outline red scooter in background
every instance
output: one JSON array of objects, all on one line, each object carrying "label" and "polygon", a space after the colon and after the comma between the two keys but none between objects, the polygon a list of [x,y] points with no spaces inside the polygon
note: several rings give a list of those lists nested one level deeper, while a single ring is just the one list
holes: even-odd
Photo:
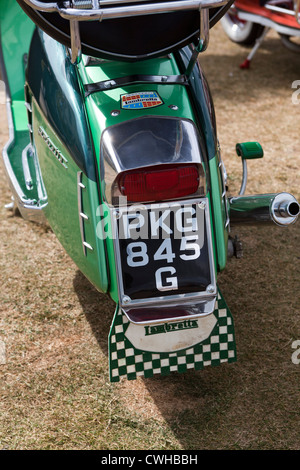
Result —
[{"label": "red scooter in background", "polygon": [[251,60],[262,43],[266,35],[270,29],[277,31],[284,45],[289,49],[300,54],[300,19],[299,10],[300,0],[236,0],[226,15],[222,18],[221,22],[224,30],[228,37],[234,42],[241,45],[253,46],[246,60],[239,66],[242,68],[249,68]]}]

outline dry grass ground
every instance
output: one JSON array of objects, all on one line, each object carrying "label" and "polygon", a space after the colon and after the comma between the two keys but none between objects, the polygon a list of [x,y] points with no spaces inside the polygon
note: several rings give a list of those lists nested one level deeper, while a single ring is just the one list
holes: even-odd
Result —
[{"label": "dry grass ground", "polygon": [[[0,448],[17,449],[170,449],[298,449],[300,440],[299,421],[299,388],[300,366],[292,362],[292,342],[300,339],[299,316],[299,259],[300,225],[283,230],[276,227],[242,228],[237,232],[244,243],[244,258],[230,260],[227,270],[218,279],[235,321],[238,358],[238,363],[186,374],[113,384],[108,382],[107,337],[113,312],[113,303],[91,287],[62,249],[52,232],[13,216],[3,208],[11,196],[2,170],[0,176],[0,261],[0,344],[5,345],[6,360],[0,364]],[[248,52],[228,41],[218,25],[212,33],[209,50],[203,56],[202,63],[211,86],[216,108],[219,137],[228,174],[231,194],[237,194],[240,185],[241,164],[234,152],[236,141],[257,140],[263,144],[265,155],[263,160],[249,163],[248,193],[290,191],[300,199],[299,106],[292,104],[292,81],[300,79],[300,63],[298,57],[284,48],[275,34],[269,35],[248,71],[238,69]],[[7,141],[5,110],[1,104],[0,147]]]}]

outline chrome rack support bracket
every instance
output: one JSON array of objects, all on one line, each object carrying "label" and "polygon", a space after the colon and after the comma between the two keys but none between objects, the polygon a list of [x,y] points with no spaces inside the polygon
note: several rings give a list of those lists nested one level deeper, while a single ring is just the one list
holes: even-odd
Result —
[{"label": "chrome rack support bracket", "polygon": [[71,46],[71,63],[76,64],[80,63],[82,57],[80,32],[79,21],[75,20],[70,20],[70,24]]},{"label": "chrome rack support bracket", "polygon": [[189,78],[196,63],[198,59],[199,54],[207,49],[209,41],[209,9],[205,9],[199,8],[200,20],[200,37],[199,42],[197,46],[194,50],[189,63],[186,70],[185,74],[187,78]]}]

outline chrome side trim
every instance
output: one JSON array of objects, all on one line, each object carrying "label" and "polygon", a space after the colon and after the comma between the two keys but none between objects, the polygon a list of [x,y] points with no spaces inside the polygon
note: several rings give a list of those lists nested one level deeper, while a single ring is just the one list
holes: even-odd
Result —
[{"label": "chrome side trim", "polygon": [[77,172],[77,187],[78,207],[79,221],[81,237],[83,249],[83,253],[85,257],[86,255],[85,237],[84,228],[84,222],[82,217],[81,216],[83,210],[82,205],[82,190],[86,188],[85,187],[82,183],[82,172],[81,171]]},{"label": "chrome side trim", "polygon": [[11,100],[7,96],[6,103],[7,116],[9,133],[9,139],[3,149],[2,153],[4,166],[12,193],[15,201],[21,214],[24,219],[38,223],[43,224],[47,221],[42,210],[48,205],[47,199],[44,193],[40,201],[35,201],[37,200],[27,198],[22,189],[16,177],[10,162],[8,154],[10,148],[14,145],[15,139],[15,134],[12,114],[11,105]]},{"label": "chrome side trim", "polygon": [[90,220],[89,219],[89,218],[83,211],[82,191],[86,189],[85,185],[82,182],[82,175],[83,175],[82,171],[78,171],[77,174],[77,187],[78,207],[79,221],[81,237],[83,252],[84,256],[87,256],[87,249],[88,249],[93,252],[93,247],[85,241],[85,232],[84,221]]},{"label": "chrome side trim", "polygon": [[87,242],[83,242],[84,247],[88,248],[89,250],[93,251],[93,247],[89,244]]},{"label": "chrome side trim", "polygon": [[49,149],[62,166],[66,169],[68,169],[67,165],[68,161],[58,148],[56,147],[46,132],[43,128],[44,127],[39,126],[38,130],[38,134],[43,140]]},{"label": "chrome side trim", "polygon": [[26,187],[29,191],[33,189],[33,183],[28,161],[29,155],[31,159],[33,157],[32,150],[32,145],[30,144],[23,150],[22,155],[22,164]]},{"label": "chrome side trim", "polygon": [[[152,319],[146,316],[144,320],[138,321],[131,315],[134,309],[126,308],[122,307],[122,310],[130,322],[137,325],[152,325],[159,324],[167,322],[191,320],[210,315],[214,312],[217,298],[217,295],[212,297],[201,301],[195,302],[182,302],[180,299],[180,307],[190,311],[189,315],[180,315],[172,317],[163,316],[164,310],[172,308],[176,311],[176,307],[178,307],[178,301],[173,303],[167,304],[162,305],[158,304],[157,309],[159,309],[161,317],[159,318]],[[137,309],[141,311],[144,309],[143,308]]]}]

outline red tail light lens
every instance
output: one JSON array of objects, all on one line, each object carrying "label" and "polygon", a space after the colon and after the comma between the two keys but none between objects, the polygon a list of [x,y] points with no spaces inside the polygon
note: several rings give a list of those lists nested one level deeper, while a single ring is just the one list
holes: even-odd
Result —
[{"label": "red tail light lens", "polygon": [[163,167],[147,167],[125,172],[119,175],[118,180],[118,187],[121,195],[127,197],[128,202],[136,202],[157,201],[182,198],[195,194],[198,190],[201,179],[202,181],[199,168],[204,169],[195,164],[188,164],[186,165],[167,165]]}]

